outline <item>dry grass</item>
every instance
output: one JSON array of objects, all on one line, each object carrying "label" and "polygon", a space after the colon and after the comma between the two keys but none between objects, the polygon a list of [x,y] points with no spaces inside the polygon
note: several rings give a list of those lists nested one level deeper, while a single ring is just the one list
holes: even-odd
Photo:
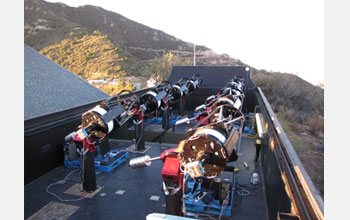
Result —
[{"label": "dry grass", "polygon": [[39,52],[70,71],[86,80],[92,79],[96,78],[96,73],[99,73],[103,79],[112,79],[121,77],[126,75],[126,73],[123,69],[123,63],[127,58],[120,57],[118,49],[114,45],[106,36],[97,31],[93,33],[84,35],[76,35],[44,48]]},{"label": "dry grass", "polygon": [[324,117],[323,117],[319,115],[313,115],[307,122],[307,124],[309,128],[310,133],[314,134],[312,135],[318,135],[321,131],[323,134],[324,128]]},{"label": "dry grass", "polygon": [[113,96],[120,92],[122,90],[129,90],[133,91],[135,90],[135,86],[128,81],[121,81],[120,83],[116,85],[110,84],[98,84],[92,83],[93,85],[111,96]]},{"label": "dry grass", "polygon": [[277,73],[273,72],[269,73],[264,73],[260,72],[251,76],[254,83],[261,88],[276,113],[280,112],[288,119],[300,123],[305,123],[313,114],[323,115],[324,109],[324,90],[305,81],[295,75],[283,73]]},{"label": "dry grass", "polygon": [[[303,164],[305,169],[309,175],[319,192],[322,198],[324,197],[324,156],[323,133],[323,129],[319,129],[323,126],[323,117],[319,116],[310,118],[310,124],[315,127],[313,129],[308,125],[302,125],[295,122],[289,121],[282,113],[278,113],[278,118],[287,135],[300,159]],[[313,134],[312,130],[317,130],[317,135]]]},{"label": "dry grass", "polygon": [[290,129],[294,132],[298,133],[302,133],[303,131],[303,129],[301,125],[297,123],[294,123],[290,122],[289,125]]},{"label": "dry grass", "polygon": [[322,198],[324,198],[324,153],[322,152],[317,151],[313,150],[309,150],[304,152],[302,153],[304,154],[299,154],[299,157],[304,166],[304,167],[318,190],[319,191]]}]

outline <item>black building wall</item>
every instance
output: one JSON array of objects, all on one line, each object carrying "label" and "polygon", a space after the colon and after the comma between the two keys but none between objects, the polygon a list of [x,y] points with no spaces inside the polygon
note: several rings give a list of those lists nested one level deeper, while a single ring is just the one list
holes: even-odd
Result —
[{"label": "black building wall", "polygon": [[63,149],[64,140],[65,136],[72,132],[77,130],[77,128],[81,123],[81,115],[88,110],[94,107],[99,102],[93,103],[58,113],[49,115],[42,117],[25,121],[24,140],[24,164],[25,184],[30,182],[50,171],[58,166],[62,165],[64,160]]}]

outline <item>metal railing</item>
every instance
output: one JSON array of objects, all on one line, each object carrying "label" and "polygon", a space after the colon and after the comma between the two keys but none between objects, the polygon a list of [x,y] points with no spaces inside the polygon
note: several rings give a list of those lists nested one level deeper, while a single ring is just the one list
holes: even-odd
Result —
[{"label": "metal railing", "polygon": [[261,110],[265,112],[266,119],[266,123],[269,123],[269,142],[274,151],[284,183],[286,184],[286,190],[291,202],[291,213],[297,215],[302,219],[324,219],[324,203],[320,195],[311,179],[305,169],[277,118],[261,89],[258,86],[257,91],[257,97],[260,104]]}]

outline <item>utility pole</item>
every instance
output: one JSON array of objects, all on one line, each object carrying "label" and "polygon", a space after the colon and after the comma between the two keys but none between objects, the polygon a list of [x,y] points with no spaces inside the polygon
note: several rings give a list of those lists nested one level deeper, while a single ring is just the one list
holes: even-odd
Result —
[{"label": "utility pole", "polygon": [[194,42],[194,52],[193,61],[193,65],[196,66],[196,45]]}]

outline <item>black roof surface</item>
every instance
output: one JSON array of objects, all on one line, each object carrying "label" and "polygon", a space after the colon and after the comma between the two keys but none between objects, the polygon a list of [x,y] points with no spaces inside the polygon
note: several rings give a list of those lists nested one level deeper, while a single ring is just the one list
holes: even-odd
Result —
[{"label": "black roof surface", "polygon": [[[152,213],[165,213],[165,197],[162,188],[163,180],[161,174],[163,164],[160,160],[152,162],[151,167],[144,167],[136,169],[131,169],[128,165],[128,160],[122,163],[109,173],[101,172],[96,172],[96,183],[98,187],[95,195],[75,202],[63,202],[59,200],[45,191],[49,185],[63,179],[72,169],[64,166],[60,166],[30,183],[24,186],[24,218],[28,220],[39,219],[58,219],[63,216],[68,220],[72,220],[81,219],[85,220],[106,219],[110,220],[131,219],[146,219],[146,216]],[[232,216],[230,218],[226,217],[221,219],[231,219],[249,220],[253,219],[268,220],[268,212],[266,202],[264,182],[259,186],[251,190],[253,196],[239,196],[235,194],[233,200],[233,207],[231,211]],[[230,162],[230,166],[238,167],[241,172],[235,173],[237,183],[246,185],[250,180],[252,172],[257,172],[262,177],[261,162],[254,162],[255,152],[255,139],[242,137],[242,150],[241,161],[248,163],[249,169],[245,168],[242,162],[237,161]],[[67,182],[61,185],[61,183],[48,189],[64,199],[77,199],[82,198],[81,195],[71,195],[70,190],[76,186],[80,186],[81,180],[79,172],[75,172]],[[146,155],[153,157],[157,157],[163,152],[176,146],[167,144],[147,143],[148,148]],[[117,150],[124,150],[134,144],[130,141],[123,141],[110,138],[109,143],[111,148]],[[129,160],[144,155],[143,153],[129,152]],[[203,214],[208,214],[209,209],[201,212]],[[159,197],[153,201],[151,197]],[[219,216],[212,216],[214,220]],[[185,128],[181,131],[185,134]],[[169,135],[174,134],[170,130]],[[117,193],[122,190],[122,194]]]},{"label": "black roof surface", "polygon": [[24,120],[27,120],[77,107],[106,99],[110,96],[66,69],[47,58],[28,46],[24,44]]}]

